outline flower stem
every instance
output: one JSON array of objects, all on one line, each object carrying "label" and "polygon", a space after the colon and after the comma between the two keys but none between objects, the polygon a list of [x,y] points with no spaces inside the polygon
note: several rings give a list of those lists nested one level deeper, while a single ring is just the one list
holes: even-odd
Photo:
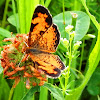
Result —
[{"label": "flower stem", "polygon": [[5,8],[4,11],[2,23],[2,27],[4,28],[6,23],[6,18],[8,9],[9,1],[11,0],[6,0]]},{"label": "flower stem", "polygon": [[62,0],[62,5],[63,3],[62,7],[63,5],[63,18],[64,30],[64,37],[66,38],[65,26],[65,9],[64,4],[64,0]]},{"label": "flower stem", "polygon": [[83,60],[84,48],[85,40],[83,40],[82,48],[81,55],[80,63],[79,70],[81,72],[82,60]]},{"label": "flower stem", "polygon": [[70,44],[69,49],[69,63],[68,68],[65,73],[67,73],[65,77],[65,91],[67,88],[68,81],[69,79],[70,69],[72,58],[72,40],[69,34],[69,40]]},{"label": "flower stem", "polygon": [[11,88],[8,100],[12,100],[12,96],[14,91],[14,87],[12,85],[12,88]]}]

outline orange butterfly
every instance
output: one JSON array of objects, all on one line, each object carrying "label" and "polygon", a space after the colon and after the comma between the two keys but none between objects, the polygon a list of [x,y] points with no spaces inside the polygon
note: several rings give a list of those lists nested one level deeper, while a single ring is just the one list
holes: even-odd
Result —
[{"label": "orange butterfly", "polygon": [[35,64],[35,68],[36,66],[38,70],[39,69],[43,71],[44,71],[44,73],[51,77],[56,78],[60,75],[62,69],[63,71],[65,67],[65,66],[58,56],[53,54],[50,54],[55,52],[60,40],[60,35],[56,25],[52,23],[52,17],[49,12],[46,8],[40,5],[38,6],[37,6],[34,12],[32,19],[31,26],[28,39],[28,46],[30,46],[26,49],[26,53],[29,54],[29,55],[34,62]]}]

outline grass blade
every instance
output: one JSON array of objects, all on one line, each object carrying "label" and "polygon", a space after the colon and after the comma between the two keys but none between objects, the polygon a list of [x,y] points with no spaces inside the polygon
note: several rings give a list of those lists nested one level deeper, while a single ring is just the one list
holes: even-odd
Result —
[{"label": "grass blade", "polygon": [[17,20],[16,11],[15,4],[14,0],[12,0],[12,6],[13,10],[14,18],[16,25],[17,32],[19,33],[19,24]]},{"label": "grass blade", "polygon": [[24,94],[26,95],[20,100],[32,100],[30,99],[34,100],[31,98],[33,98],[33,94],[36,92],[39,92],[40,87],[36,86],[34,87],[33,87],[26,93],[28,94]]},{"label": "grass blade", "polygon": [[40,93],[39,100],[49,100],[47,99],[48,95],[48,91],[47,88],[46,88],[42,86],[40,88]]},{"label": "grass blade", "polygon": [[9,32],[9,31],[4,29],[0,27],[0,35],[4,36],[5,37],[10,38],[11,36],[11,32]]},{"label": "grass blade", "polygon": [[20,28],[20,32],[23,33],[28,33],[30,28],[32,16],[33,14],[33,12],[37,4],[39,4],[39,0],[35,1],[36,0],[29,0],[31,1],[25,0],[19,0],[17,1],[18,9],[19,20]]}]

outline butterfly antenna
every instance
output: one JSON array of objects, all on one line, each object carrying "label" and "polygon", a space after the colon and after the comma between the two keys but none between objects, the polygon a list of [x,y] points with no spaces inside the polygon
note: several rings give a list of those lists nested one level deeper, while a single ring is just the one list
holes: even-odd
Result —
[{"label": "butterfly antenna", "polygon": [[[25,51],[18,65],[19,67],[26,53],[26,51]],[[23,41],[27,47],[29,47],[27,43],[24,41]]]},{"label": "butterfly antenna", "polygon": [[23,59],[26,53],[25,51],[18,65],[19,67],[21,63],[21,62]]},{"label": "butterfly antenna", "polygon": [[24,41],[24,43],[25,43],[27,47],[29,47],[27,43]]}]

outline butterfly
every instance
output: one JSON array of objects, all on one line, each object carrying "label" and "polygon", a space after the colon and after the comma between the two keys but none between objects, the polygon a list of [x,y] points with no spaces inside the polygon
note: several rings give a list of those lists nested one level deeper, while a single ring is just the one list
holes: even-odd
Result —
[{"label": "butterfly", "polygon": [[38,5],[35,9],[32,19],[31,24],[31,26],[28,38],[28,48],[26,49],[26,53],[29,54],[30,58],[32,59],[34,63],[36,68],[42,70],[45,74],[52,78],[56,78],[60,76],[61,72],[61,70],[64,70],[65,68],[65,66],[59,57],[59,56],[53,54],[51,54],[55,52],[59,43],[60,39],[60,34],[56,25],[54,23],[53,25],[52,17],[48,10],[44,7],[40,5]]}]

